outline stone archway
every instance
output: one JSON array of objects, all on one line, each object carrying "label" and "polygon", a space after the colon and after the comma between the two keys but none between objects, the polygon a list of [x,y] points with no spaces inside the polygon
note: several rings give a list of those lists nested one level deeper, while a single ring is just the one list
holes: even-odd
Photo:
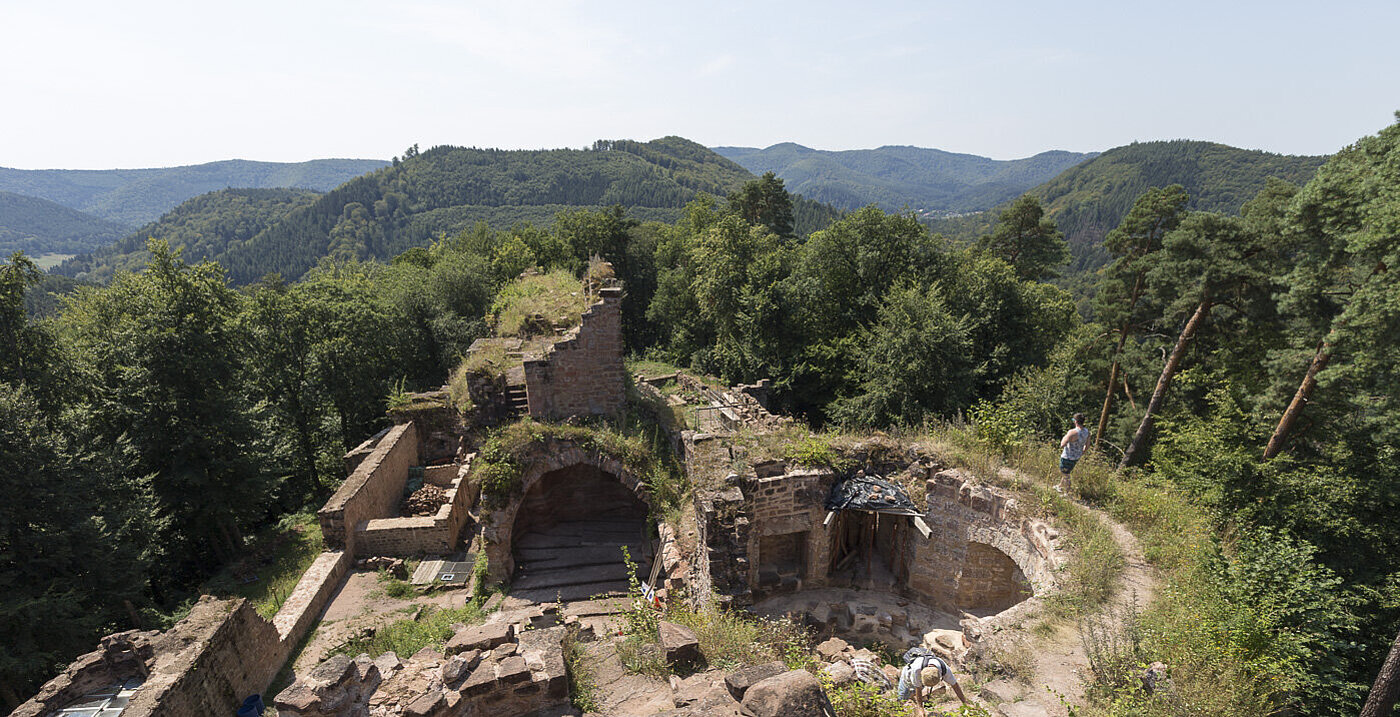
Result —
[{"label": "stone archway", "polygon": [[643,483],[618,460],[583,449],[569,441],[548,440],[536,446],[524,463],[519,489],[506,505],[491,510],[481,519],[490,582],[511,582],[513,595],[539,602],[582,599],[597,594],[613,593],[626,586],[626,575],[622,568],[621,546],[626,544],[643,573],[650,569],[652,545],[647,537],[650,500]]},{"label": "stone archway", "polygon": [[998,548],[986,543],[972,541],[967,544],[967,551],[957,583],[956,605],[960,610],[981,616],[991,615],[1007,609],[1031,597],[1033,593],[1032,586],[1019,565],[1008,555]]}]

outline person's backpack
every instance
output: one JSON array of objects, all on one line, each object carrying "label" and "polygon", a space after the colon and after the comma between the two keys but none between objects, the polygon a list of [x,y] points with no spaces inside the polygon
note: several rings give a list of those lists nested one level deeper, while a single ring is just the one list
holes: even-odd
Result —
[{"label": "person's backpack", "polygon": [[919,658],[932,657],[936,656],[932,650],[921,646],[916,646],[906,651],[903,655],[903,661],[905,665],[909,665]]},{"label": "person's backpack", "polygon": [[902,657],[906,670],[918,661],[920,670],[933,664],[938,666],[940,677],[945,676],[948,668],[942,659],[937,656],[932,650],[921,646],[916,646],[906,651]]}]

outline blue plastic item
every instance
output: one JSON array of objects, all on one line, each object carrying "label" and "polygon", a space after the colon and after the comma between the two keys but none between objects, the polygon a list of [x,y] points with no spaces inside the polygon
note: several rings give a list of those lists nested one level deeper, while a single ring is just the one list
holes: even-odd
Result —
[{"label": "blue plastic item", "polygon": [[265,708],[260,694],[255,694],[245,699],[241,707],[237,710],[236,717],[262,717]]}]

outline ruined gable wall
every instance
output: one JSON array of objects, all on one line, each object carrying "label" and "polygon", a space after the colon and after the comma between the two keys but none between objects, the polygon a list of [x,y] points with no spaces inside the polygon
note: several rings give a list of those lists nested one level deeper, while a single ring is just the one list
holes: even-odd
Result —
[{"label": "ruined gable wall", "polygon": [[547,349],[543,358],[524,362],[524,368],[529,415],[537,419],[554,420],[575,416],[618,414],[625,406],[625,379],[622,355],[621,316],[622,288],[610,287],[599,290],[601,299],[582,315],[582,324],[570,336]]},{"label": "ruined gable wall", "polygon": [[332,497],[318,513],[326,546],[333,549],[342,549],[355,556],[355,531],[361,522],[376,518],[395,515],[407,479],[408,469],[419,462],[418,434],[414,423],[395,425],[379,442],[370,455],[361,462]]}]

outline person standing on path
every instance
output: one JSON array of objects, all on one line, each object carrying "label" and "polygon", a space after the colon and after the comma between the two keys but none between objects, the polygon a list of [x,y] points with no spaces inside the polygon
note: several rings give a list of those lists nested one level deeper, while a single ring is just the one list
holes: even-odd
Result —
[{"label": "person standing on path", "polygon": [[1083,425],[1085,418],[1083,413],[1075,413],[1072,418],[1075,427],[1067,432],[1061,442],[1060,470],[1062,477],[1058,490],[1062,493],[1068,495],[1070,491],[1070,474],[1076,464],[1083,454],[1088,442],[1089,432]]}]

